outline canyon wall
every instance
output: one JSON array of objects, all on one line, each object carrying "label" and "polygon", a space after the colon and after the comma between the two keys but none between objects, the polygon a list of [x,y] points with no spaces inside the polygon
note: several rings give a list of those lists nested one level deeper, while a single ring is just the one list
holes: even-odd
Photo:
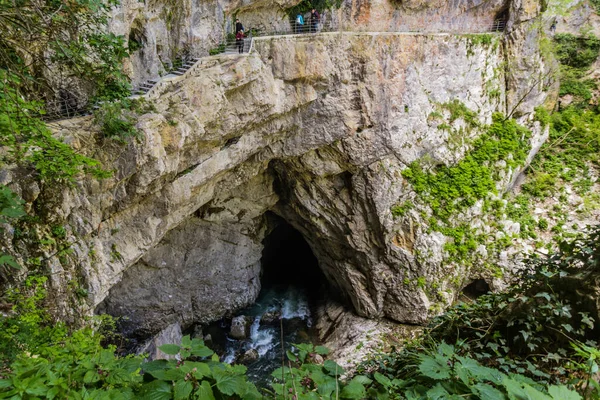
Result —
[{"label": "canyon wall", "polygon": [[[498,111],[533,129],[527,147],[529,161],[546,137],[540,123],[534,120],[534,107],[552,100],[550,69],[540,51],[539,3],[533,1],[495,2],[377,2],[346,1],[330,16],[345,32],[255,38],[251,54],[204,57],[182,76],[165,78],[145,97],[136,126],[141,135],[125,143],[103,138],[91,116],[51,123],[51,128],[69,144],[114,170],[113,176],[99,181],[83,176],[73,188],[48,188],[25,171],[5,169],[0,179],[24,198],[29,212],[43,217],[47,227],[64,226],[70,251],[66,255],[49,249],[41,258],[48,271],[57,316],[77,319],[97,311],[130,318],[124,324],[127,333],[146,337],[175,322],[184,329],[194,323],[214,321],[253,302],[260,289],[260,258],[269,224],[265,214],[273,211],[304,235],[330,285],[362,316],[420,324],[450,304],[463,286],[488,272],[449,259],[445,246],[453,240],[432,227],[430,205],[420,204],[404,219],[392,212],[403,200],[414,200],[418,195],[402,173],[415,160],[430,165],[454,165],[472,150],[470,146]],[[158,74],[163,63],[184,45],[200,56],[206,52],[205,44],[224,36],[233,11],[258,18],[265,7],[277,13],[291,4],[265,2],[170,4],[125,2],[114,14],[112,28],[143,44],[127,67],[136,81]],[[461,20],[467,33],[472,20],[487,23],[508,10],[508,25],[506,33],[459,34]],[[481,201],[452,218],[492,235]],[[522,168],[500,163],[492,165],[500,194],[510,188]],[[390,32],[413,24],[421,30],[447,30],[452,33]],[[474,112],[474,123],[450,110],[452,104]],[[477,252],[482,265],[490,263],[483,243]],[[511,268],[508,254],[502,254],[505,268]],[[74,305],[71,293],[75,286],[79,295]]]},{"label": "canyon wall", "polygon": [[[135,87],[149,79],[155,79],[167,73],[178,59],[185,55],[196,56],[205,56],[227,38],[227,33],[233,33],[234,16],[239,17],[247,30],[252,29],[259,34],[291,30],[288,9],[298,4],[298,0],[257,1],[229,0],[210,1],[190,0],[154,0],[143,3],[133,0],[125,0],[113,10],[109,27],[111,31],[128,39],[130,48],[134,49],[126,68]],[[507,0],[400,1],[378,0],[367,1],[359,0],[343,0],[335,7],[318,10],[322,15],[322,22],[330,29],[337,31],[463,33],[479,33],[491,31],[495,20],[510,23],[509,4]],[[530,1],[528,7],[535,10],[537,3]],[[516,9],[518,13],[523,14],[523,9]],[[308,23],[308,12],[305,16]]]},{"label": "canyon wall", "polygon": [[[260,254],[266,229],[264,212],[274,211],[300,231],[307,240],[330,284],[348,300],[359,315],[420,324],[452,301],[457,290],[469,281],[469,271],[444,264],[445,235],[428,229],[426,221],[418,218],[408,224],[393,217],[391,209],[401,197],[410,196],[413,190],[400,173],[409,163],[423,158],[450,165],[463,157],[466,148],[455,148],[455,138],[439,126],[451,117],[439,106],[455,99],[476,112],[480,123],[490,124],[493,112],[506,112],[507,101],[516,89],[505,86],[507,74],[505,57],[507,53],[502,35],[488,35],[484,41],[470,35],[371,33],[356,32],[256,39],[251,55],[206,57],[183,76],[166,80],[148,95],[154,110],[138,117],[142,137],[124,147],[117,144],[91,145],[95,132],[91,116],[52,124],[56,132],[76,147],[115,167],[115,177],[99,181],[82,180],[76,189],[63,193],[54,218],[67,221],[79,270],[88,293],[87,304],[98,311],[128,316],[127,332],[145,337],[176,321],[186,325],[213,320],[253,302],[260,288]],[[57,258],[50,258],[57,288],[70,276]],[[422,279],[436,283],[444,299],[414,283]],[[517,171],[506,170],[503,186],[509,185]],[[532,148],[544,137],[538,128],[532,140]],[[479,135],[480,129],[464,131],[465,138]],[[474,220],[477,211],[456,217]],[[532,109],[523,110],[523,122],[530,118]],[[442,113],[441,121],[430,117],[433,113]],[[451,124],[465,127],[460,118]]]}]

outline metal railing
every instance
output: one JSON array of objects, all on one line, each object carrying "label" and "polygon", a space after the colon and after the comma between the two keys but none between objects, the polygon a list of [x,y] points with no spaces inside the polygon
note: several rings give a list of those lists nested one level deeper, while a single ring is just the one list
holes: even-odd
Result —
[{"label": "metal railing", "polygon": [[[336,31],[345,32],[340,27],[335,25],[331,19],[326,16],[322,16],[318,22],[307,18],[304,24],[300,24],[294,19],[289,20],[289,28],[270,31],[265,31],[257,29],[249,29],[245,38],[241,41],[230,37],[209,51],[209,56],[221,54],[247,54],[252,51],[254,37],[280,36],[291,35],[305,35]],[[48,122],[92,114],[93,109],[98,108],[98,104],[82,104],[73,94],[62,100],[53,100],[46,102],[46,113],[40,117]],[[466,33],[502,32],[506,27],[506,19],[495,19],[492,24],[474,22],[461,24],[460,29]],[[438,32],[452,32],[448,23],[435,23],[420,27],[416,29],[400,26],[396,31],[381,31],[387,33]],[[173,68],[167,73],[182,76],[202,58],[185,55],[173,63]],[[157,78],[148,80],[132,90],[132,95],[146,95],[161,79]]]},{"label": "metal railing", "polygon": [[89,103],[81,103],[74,94],[73,97],[65,98],[64,99],[47,101],[45,113],[40,116],[41,119],[47,122],[51,122],[57,120],[77,117],[79,116],[90,115]]}]

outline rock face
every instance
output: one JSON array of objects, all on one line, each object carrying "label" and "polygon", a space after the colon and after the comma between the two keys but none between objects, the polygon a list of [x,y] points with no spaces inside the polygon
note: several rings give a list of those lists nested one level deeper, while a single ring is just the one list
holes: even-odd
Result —
[{"label": "rock face", "polygon": [[230,337],[240,340],[245,339],[249,336],[251,322],[244,316],[238,316],[233,318],[231,324],[231,328],[229,334]]},{"label": "rock face", "polygon": [[[373,318],[384,317],[403,322],[423,323],[451,300],[470,272],[445,264],[444,245],[450,240],[439,232],[429,231],[424,209],[414,211],[415,218],[406,223],[393,217],[391,209],[400,199],[416,195],[401,173],[412,161],[426,159],[433,164],[451,165],[463,157],[469,146],[456,146],[480,135],[479,128],[469,129],[461,118],[453,119],[442,105],[455,100],[477,113],[478,122],[488,124],[494,111],[517,114],[523,124],[532,119],[533,107],[545,101],[544,79],[535,78],[545,67],[537,49],[538,32],[532,28],[538,5],[525,0],[511,5],[510,34],[467,35],[346,32],[256,39],[252,54],[203,58],[185,75],[164,80],[146,96],[154,111],[139,116],[140,139],[124,146],[106,141],[98,147],[91,116],[52,124],[55,132],[74,146],[115,169],[114,177],[100,181],[81,180],[76,188],[58,193],[48,222],[65,225],[75,270],[50,253],[46,259],[54,287],[63,290],[76,273],[87,292],[88,310],[130,317],[129,333],[146,337],[176,322],[184,329],[195,323],[215,320],[253,302],[260,289],[260,258],[268,222],[265,213],[273,211],[302,233],[330,284],[345,297],[359,315]],[[361,18],[355,29],[373,27],[378,20],[376,4],[347,3],[341,9],[338,22]],[[443,12],[430,2],[385,3],[385,7],[440,19]],[[510,186],[518,172],[498,166],[500,193]],[[545,138],[537,123],[531,123],[534,129],[530,158]],[[440,305],[421,283],[433,281],[446,300]],[[506,5],[482,2],[480,12],[492,17]],[[480,204],[455,218],[471,222],[482,212]],[[24,195],[30,192],[16,177],[11,186]],[[150,4],[136,13],[148,13],[169,9]],[[453,125],[459,137],[442,128],[442,121]],[[346,15],[346,7],[358,7],[363,11]],[[65,314],[70,308],[60,303]]]},{"label": "rock face", "polygon": [[[116,168],[115,177],[99,182],[83,181],[77,191],[65,192],[55,215],[67,221],[70,235],[77,238],[73,246],[88,288],[90,308],[132,318],[140,335],[152,334],[178,320],[184,328],[195,322],[213,320],[253,302],[260,288],[260,254],[265,231],[265,211],[276,212],[304,235],[330,284],[345,296],[360,316],[385,317],[404,322],[423,323],[431,314],[432,297],[422,288],[409,283],[423,279],[436,283],[451,299],[458,286],[449,282],[453,273],[466,277],[467,271],[447,271],[443,261],[446,238],[438,232],[428,232],[424,220],[405,225],[392,217],[391,208],[401,196],[411,196],[412,190],[400,173],[411,162],[425,157],[448,165],[461,158],[465,149],[456,149],[452,138],[429,115],[441,111],[440,104],[456,99],[477,112],[481,123],[489,123],[494,111],[506,111],[506,100],[514,91],[505,85],[505,55],[499,34],[483,44],[471,36],[398,34],[336,33],[299,37],[255,39],[255,50],[250,56],[221,56],[204,59],[184,76],[165,81],[149,95],[156,111],[140,117],[141,142],[102,150],[85,146],[94,130],[88,117],[55,124],[57,133]],[[533,104],[525,103],[522,113],[527,116]],[[508,171],[503,185],[510,184],[513,171]],[[62,268],[57,259],[50,259],[57,271]],[[475,138],[477,129],[464,134]],[[472,219],[472,213],[456,217]]]},{"label": "rock face", "polygon": [[[148,79],[154,79],[166,73],[182,55],[205,56],[227,38],[227,33],[233,33],[233,16],[239,17],[247,30],[253,29],[263,33],[291,30],[287,9],[301,2],[297,0],[216,0],[212,1],[182,0],[155,0],[144,3],[132,0],[126,0],[114,9],[109,26],[111,31],[128,39],[130,48],[135,50],[127,67],[135,87]],[[320,10],[323,22],[333,30],[373,32],[433,32],[474,33],[490,31],[495,20],[507,21],[509,4],[508,0],[441,1],[406,0],[402,1],[378,0],[342,0],[337,8]]]},{"label": "rock face", "polygon": [[254,301],[260,290],[260,268],[261,244],[239,231],[242,226],[233,227],[196,218],[185,221],[176,231],[171,233],[157,246],[152,249],[138,262],[127,269],[121,281],[113,290],[113,294],[97,311],[129,316],[122,324],[125,332],[143,336],[154,333],[156,320],[163,324],[178,322],[188,326],[195,322],[209,322],[221,317],[230,310],[239,309]]},{"label": "rock face", "polygon": [[159,347],[165,344],[177,344],[181,342],[182,338],[182,333],[180,324],[177,322],[167,326],[138,349],[137,354],[147,354],[149,360],[166,359],[173,359],[175,356],[167,354],[161,351]]}]

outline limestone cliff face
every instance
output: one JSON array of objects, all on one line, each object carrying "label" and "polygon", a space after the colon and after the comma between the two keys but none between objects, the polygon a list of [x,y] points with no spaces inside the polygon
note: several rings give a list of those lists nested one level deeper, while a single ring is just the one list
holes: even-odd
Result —
[{"label": "limestone cliff face", "polygon": [[[468,271],[452,270],[444,262],[444,235],[428,231],[424,221],[417,220],[407,225],[395,220],[390,209],[403,196],[411,196],[412,190],[400,173],[410,162],[425,157],[449,165],[462,157],[463,150],[456,150],[448,133],[429,117],[441,104],[456,98],[475,111],[482,123],[490,123],[492,112],[505,111],[513,89],[505,86],[506,51],[499,34],[485,45],[468,36],[441,34],[374,34],[354,32],[295,37],[263,38],[255,41],[255,50],[249,56],[217,56],[204,59],[185,75],[162,82],[149,96],[157,111],[140,116],[138,125],[143,137],[125,147],[99,148],[90,144],[95,131],[90,117],[53,124],[56,131],[76,146],[115,167],[115,177],[99,182],[82,181],[78,188],[65,193],[54,217],[68,222],[69,237],[74,239],[75,257],[87,284],[89,308],[131,317],[130,332],[146,336],[177,320],[185,327],[194,322],[207,322],[252,302],[260,289],[260,254],[265,233],[269,228],[264,213],[271,210],[283,217],[305,236],[329,282],[349,300],[358,314],[370,317],[387,317],[401,322],[422,323],[432,314],[433,299],[424,289],[408,284],[421,278],[437,282],[450,301],[460,286],[449,282],[453,276],[468,279]],[[53,272],[63,270],[59,260],[50,256]],[[55,285],[66,284],[66,275],[55,273]],[[503,185],[509,185],[516,171],[507,171]],[[476,212],[456,217],[473,219]],[[476,130],[464,134],[474,137],[480,133]],[[523,109],[523,121],[531,110]]]},{"label": "limestone cliff face", "polygon": [[[263,32],[286,31],[291,29],[287,9],[299,3],[299,0],[202,0],[154,0],[143,3],[133,0],[125,0],[114,10],[110,26],[111,31],[126,37],[135,50],[126,67],[135,85],[165,74],[177,59],[185,54],[196,56],[204,56],[226,38],[228,32],[233,33],[233,16],[239,17],[247,30],[251,28]],[[490,31],[494,20],[510,21],[525,11],[534,15],[539,7],[538,2],[527,0],[527,9],[518,8],[509,13],[510,6],[514,3],[507,0],[454,0],[450,1],[396,0],[342,0],[337,8],[321,10],[323,22],[334,30],[374,32],[427,32],[478,33]]]}]

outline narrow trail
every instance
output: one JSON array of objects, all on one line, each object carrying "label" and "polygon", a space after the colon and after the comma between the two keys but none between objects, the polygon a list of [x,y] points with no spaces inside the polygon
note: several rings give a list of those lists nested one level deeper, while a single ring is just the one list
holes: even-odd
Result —
[{"label": "narrow trail", "polygon": [[[481,24],[468,27],[467,32],[462,33],[440,30],[436,32],[435,27],[429,26],[421,30],[393,31],[348,31],[340,30],[329,22],[319,24],[316,28],[308,24],[301,27],[293,26],[290,30],[265,33],[255,36],[251,34],[246,37],[241,45],[233,39],[224,42],[214,49],[215,54],[211,54],[203,57],[185,57],[175,62],[177,66],[163,76],[146,81],[132,91],[131,99],[148,98],[163,83],[178,77],[184,77],[201,64],[204,60],[215,59],[224,55],[232,57],[241,57],[250,55],[254,48],[254,41],[259,40],[271,40],[275,38],[292,36],[299,37],[314,37],[324,35],[334,35],[338,34],[353,35],[405,35],[418,36],[422,35],[435,36],[444,36],[474,34],[503,33],[506,25],[506,21],[499,19],[490,24]],[[53,110],[42,116],[45,121],[49,123],[88,115],[92,114],[94,110],[99,108],[98,104],[86,104],[82,106],[74,99],[69,98],[64,100],[47,103],[47,108]]]}]

